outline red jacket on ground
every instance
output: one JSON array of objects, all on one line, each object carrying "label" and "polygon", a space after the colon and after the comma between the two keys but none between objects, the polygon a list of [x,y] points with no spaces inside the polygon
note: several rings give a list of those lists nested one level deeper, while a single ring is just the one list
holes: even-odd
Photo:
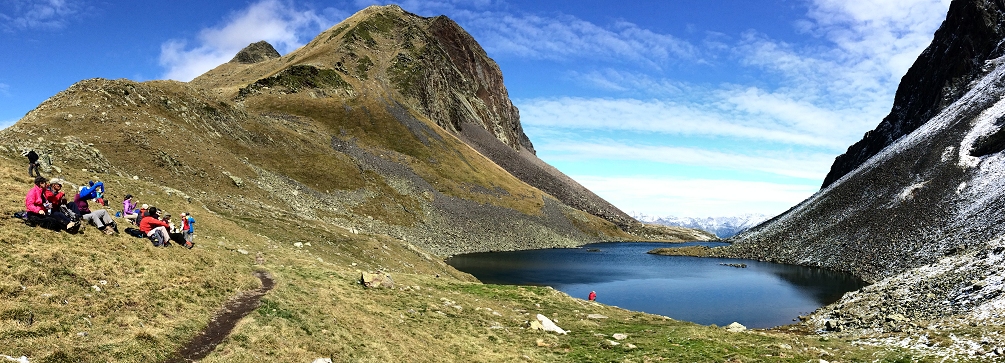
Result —
[{"label": "red jacket on ground", "polygon": [[151,230],[159,226],[162,226],[166,228],[170,227],[167,222],[162,221],[150,216],[145,216],[147,217],[143,217],[140,223],[140,229],[144,234],[148,234]]}]

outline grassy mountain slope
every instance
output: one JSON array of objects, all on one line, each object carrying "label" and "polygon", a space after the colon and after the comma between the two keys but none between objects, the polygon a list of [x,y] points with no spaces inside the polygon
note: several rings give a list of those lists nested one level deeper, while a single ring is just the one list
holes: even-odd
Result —
[{"label": "grassy mountain slope", "polygon": [[[167,360],[206,325],[226,300],[260,286],[252,272],[263,271],[273,276],[277,285],[204,362],[312,361],[320,357],[332,357],[337,362],[452,362],[575,361],[801,361],[838,356],[850,360],[896,360],[907,353],[856,347],[844,339],[820,340],[815,337],[775,332],[730,333],[720,328],[701,326],[574,299],[549,288],[483,285],[443,264],[442,260],[404,241],[377,234],[355,233],[315,219],[255,218],[238,212],[244,205],[219,193],[181,192],[153,181],[64,167],[60,175],[74,182],[99,177],[108,184],[112,199],[129,190],[142,202],[153,204],[171,212],[190,211],[197,217],[197,248],[154,248],[147,241],[123,235],[107,236],[92,228],[75,235],[31,228],[7,216],[21,207],[29,182],[18,154],[8,151],[0,153],[0,185],[11,192],[0,198],[0,315],[0,355],[28,357],[31,362],[105,361],[146,362]],[[390,272],[397,288],[366,290],[358,284],[359,270]],[[539,313],[547,315],[572,333],[562,336],[525,329],[525,323]],[[630,336],[617,347],[606,343],[616,332]],[[586,314],[604,314],[609,319],[588,319]]]},{"label": "grassy mountain slope", "polygon": [[226,98],[235,98],[247,104],[255,103],[259,94],[277,95],[306,94],[313,98],[363,98],[387,100],[388,105],[401,104],[416,117],[425,118],[457,137],[519,179],[553,196],[565,204],[608,220],[623,228],[637,227],[638,222],[612,205],[536,157],[531,142],[523,132],[518,111],[509,100],[500,69],[471,36],[447,17],[422,18],[393,6],[369,7],[321,34],[304,47],[279,58],[262,57],[263,61],[252,65],[231,61],[190,82],[195,86],[208,89]]}]

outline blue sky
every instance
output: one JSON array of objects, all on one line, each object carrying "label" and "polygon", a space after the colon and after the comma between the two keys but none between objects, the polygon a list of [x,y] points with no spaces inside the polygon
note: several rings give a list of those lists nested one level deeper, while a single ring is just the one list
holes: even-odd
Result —
[{"label": "blue sky", "polygon": [[[521,120],[540,157],[627,212],[656,216],[728,216],[749,213],[778,214],[816,192],[835,157],[873,128],[889,112],[898,81],[929,42],[948,10],[949,0],[675,0],[653,1],[407,0],[396,3],[422,16],[448,15],[468,30],[502,69],[510,96],[521,111]],[[0,3],[0,45],[7,55],[0,58],[0,127],[9,126],[45,99],[85,78],[108,78],[188,80],[228,60],[245,45],[265,39],[285,55],[363,7],[390,1],[319,1],[295,0],[142,2],[113,0],[8,0]]]}]

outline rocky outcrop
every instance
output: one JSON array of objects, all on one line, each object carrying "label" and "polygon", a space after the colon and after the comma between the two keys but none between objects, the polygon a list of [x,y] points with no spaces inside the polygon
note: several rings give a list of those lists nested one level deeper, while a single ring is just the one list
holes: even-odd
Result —
[{"label": "rocky outcrop", "polygon": [[[947,44],[933,44],[919,62],[933,68],[924,74],[940,76],[943,82],[916,81],[931,88],[910,90],[921,95],[948,97],[928,109],[932,116],[919,122],[914,130],[900,137],[846,175],[783,214],[734,238],[734,245],[709,251],[709,255],[760,259],[784,263],[818,266],[855,273],[874,285],[843,297],[840,301],[815,313],[808,321],[815,328],[833,331],[919,331],[933,326],[992,325],[1002,324],[1001,309],[1005,304],[1001,263],[1005,257],[1005,155],[1000,140],[1005,123],[1005,56],[985,59],[1002,51],[979,47],[1002,39],[999,22],[1005,17],[1002,1],[955,1],[935,43],[950,40],[960,48],[940,48]],[[924,118],[921,107],[898,110]],[[968,22],[988,31],[977,39]],[[969,59],[955,59],[954,51],[971,55]],[[953,59],[941,65],[932,59]],[[934,50],[949,52],[935,57]]]},{"label": "rocky outcrop", "polygon": [[983,74],[984,62],[1005,54],[1005,47],[1000,46],[1005,34],[1005,3],[1001,0],[959,0],[952,2],[946,19],[935,34],[933,41],[903,77],[896,93],[892,110],[875,129],[865,134],[862,140],[849,147],[846,153],[837,157],[821,187],[825,188],[858,167],[903,136],[912,132],[967,92],[971,83]]},{"label": "rocky outcrop", "polygon": [[263,40],[249,45],[236,54],[236,56],[229,63],[252,64],[268,60],[278,58],[281,56],[277,50],[269,43]]}]

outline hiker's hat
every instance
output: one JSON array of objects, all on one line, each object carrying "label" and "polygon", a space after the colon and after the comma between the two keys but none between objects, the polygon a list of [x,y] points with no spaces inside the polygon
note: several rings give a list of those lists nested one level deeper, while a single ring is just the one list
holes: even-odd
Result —
[{"label": "hiker's hat", "polygon": [[50,184],[57,184],[61,186],[63,185],[63,180],[58,178],[54,178],[49,181]]},{"label": "hiker's hat", "polygon": [[149,205],[148,204],[144,204],[140,207],[143,209],[149,209]]}]

